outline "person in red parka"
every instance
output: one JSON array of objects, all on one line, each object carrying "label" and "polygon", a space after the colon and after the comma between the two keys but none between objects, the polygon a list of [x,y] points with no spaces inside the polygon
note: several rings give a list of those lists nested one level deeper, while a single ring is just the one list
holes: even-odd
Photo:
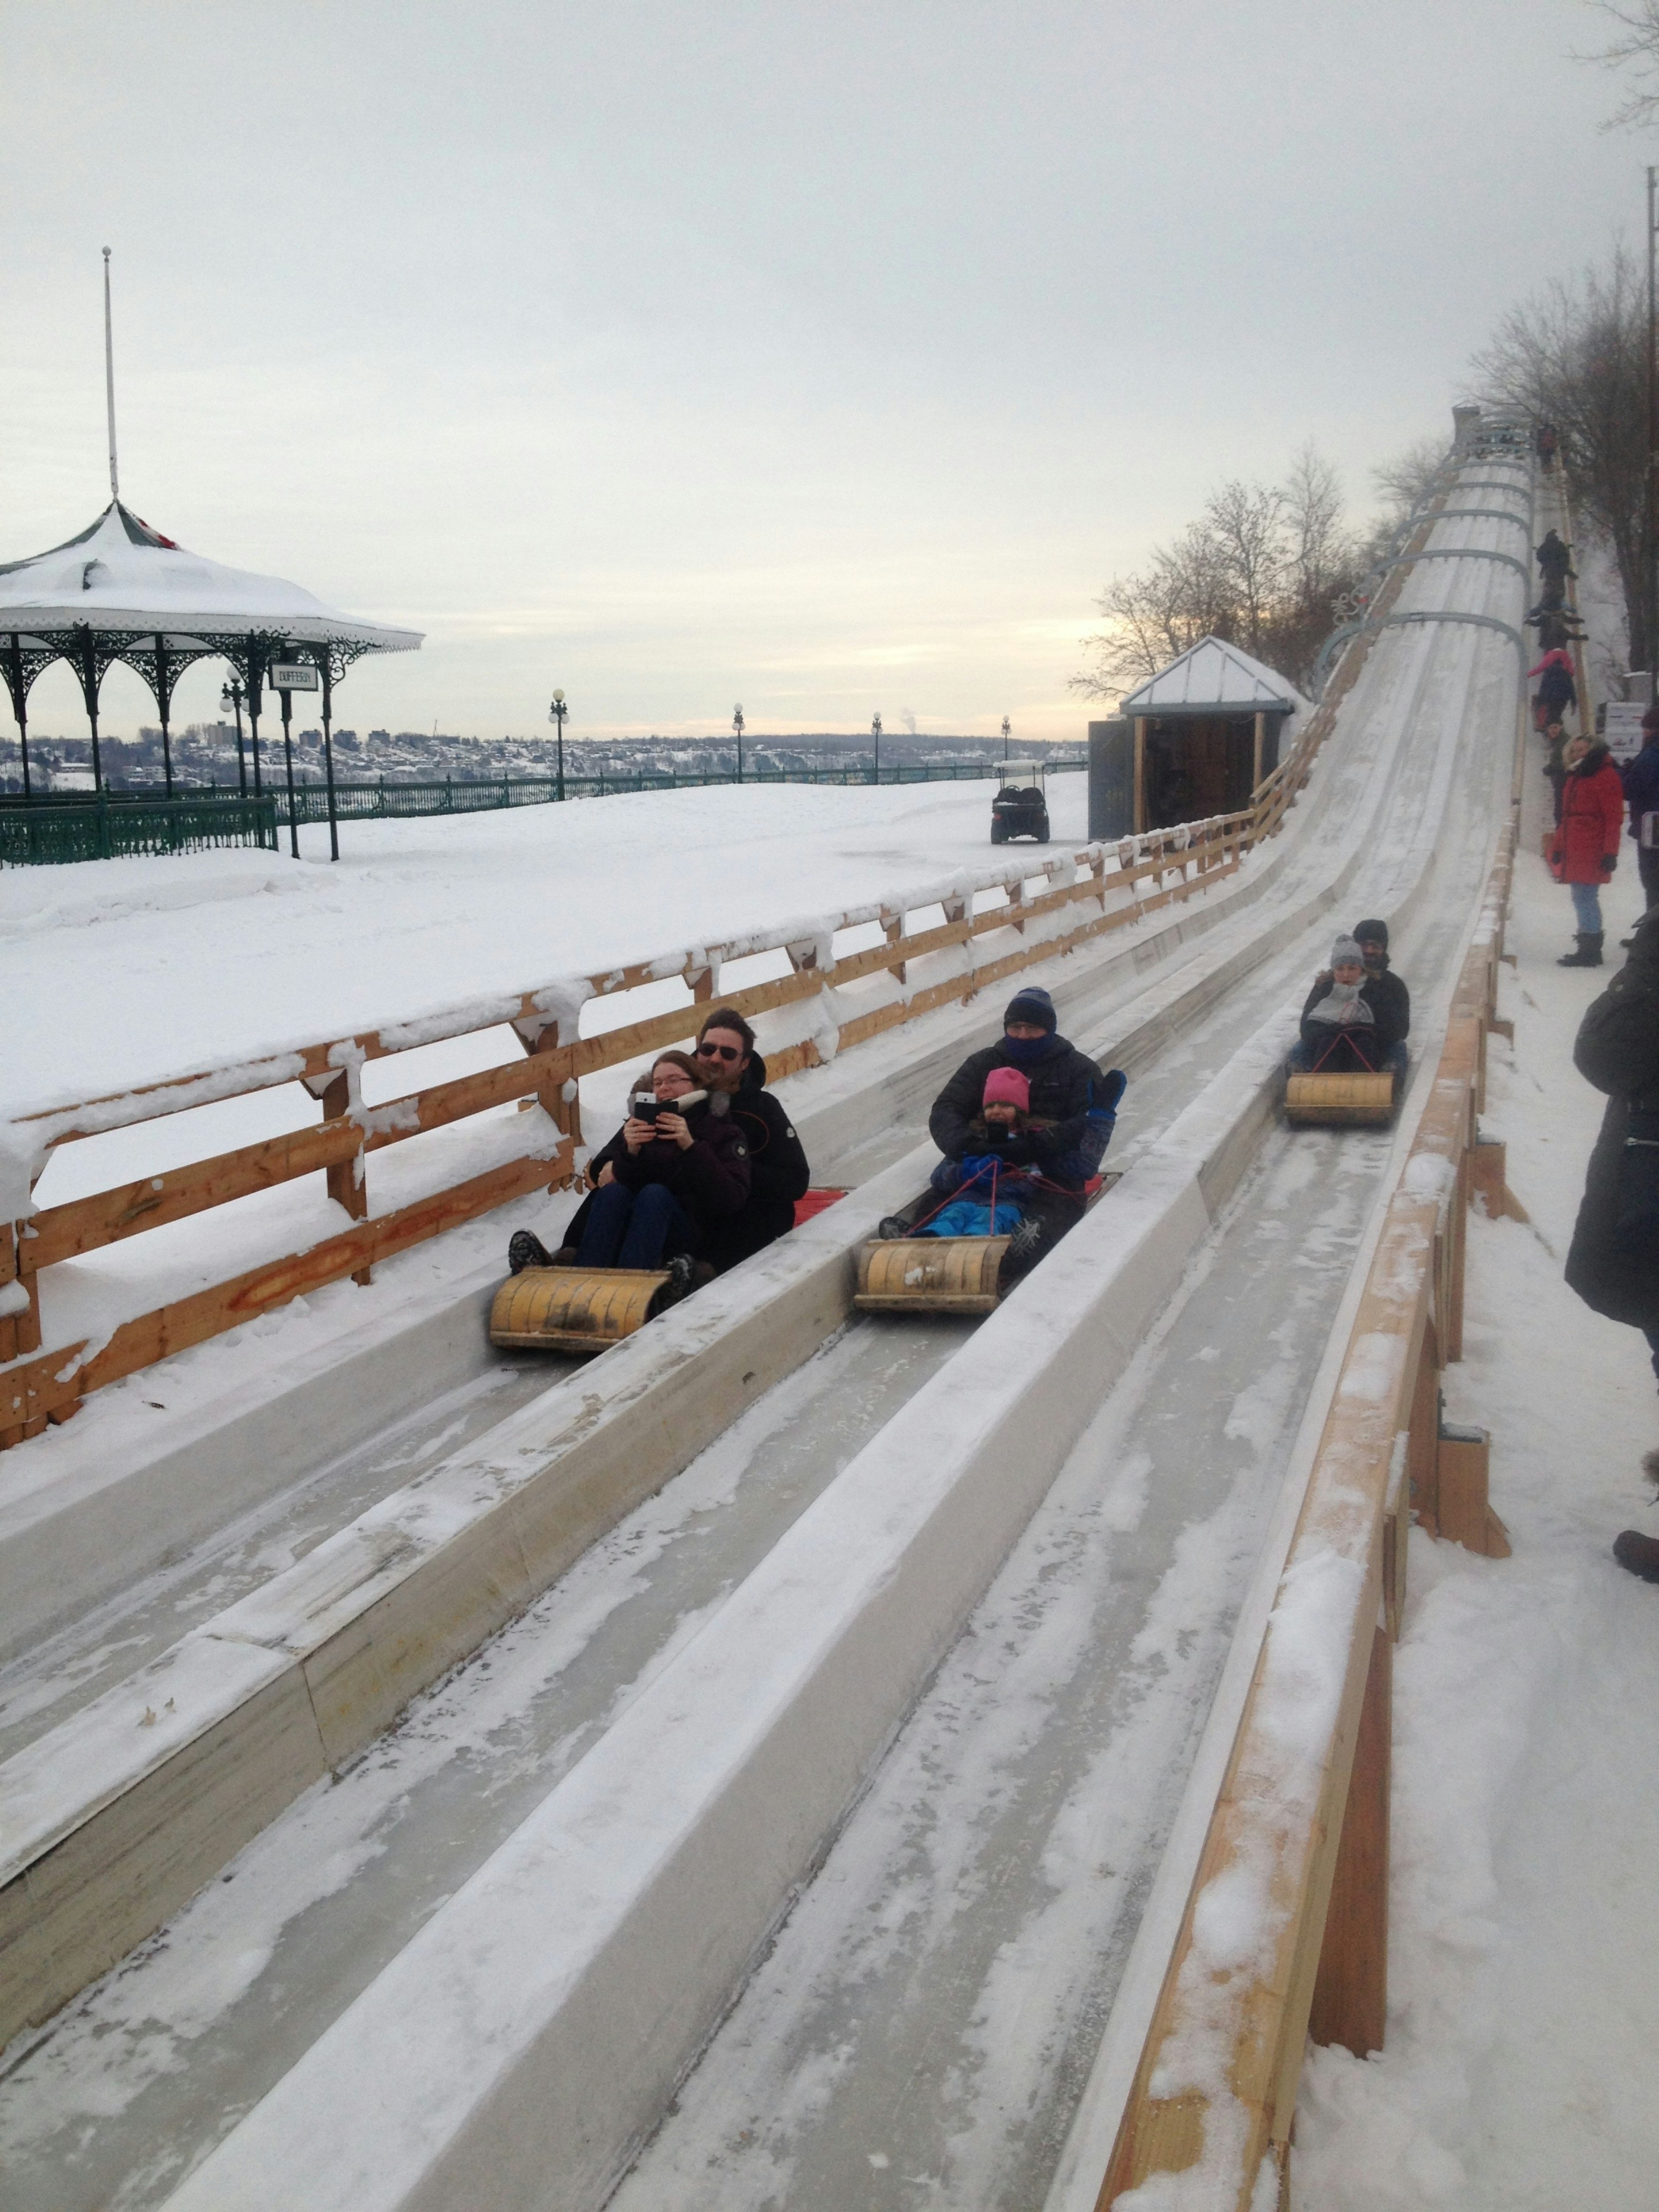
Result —
[{"label": "person in red parka", "polygon": [[1557,963],[1568,967],[1600,967],[1602,963],[1603,928],[1598,887],[1609,880],[1616,866],[1624,820],[1624,785],[1607,745],[1602,741],[1577,738],[1565,748],[1561,813],[1547,858],[1553,876],[1570,887],[1577,924],[1577,950]]}]

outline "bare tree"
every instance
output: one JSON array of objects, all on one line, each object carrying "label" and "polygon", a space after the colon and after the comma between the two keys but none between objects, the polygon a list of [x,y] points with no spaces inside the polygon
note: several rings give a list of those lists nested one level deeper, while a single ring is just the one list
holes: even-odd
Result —
[{"label": "bare tree", "polygon": [[1639,127],[1651,124],[1659,114],[1659,0],[1640,0],[1633,8],[1611,4],[1611,0],[1596,0],[1598,11],[1620,27],[1620,34],[1601,52],[1583,58],[1616,70],[1629,65],[1637,83],[1621,107],[1601,126],[1604,131]]},{"label": "bare tree", "polygon": [[1094,665],[1070,679],[1070,687],[1090,697],[1117,697],[1123,690],[1152,675],[1210,634],[1231,635],[1232,611],[1222,568],[1202,525],[1193,525],[1171,545],[1155,550],[1149,569],[1112,580],[1097,605],[1109,628],[1084,641]]},{"label": "bare tree", "polygon": [[1390,532],[1412,514],[1433,487],[1446,458],[1445,444],[1431,437],[1415,441],[1392,458],[1371,468],[1372,484],[1384,501],[1386,511],[1381,526]]},{"label": "bare tree", "polygon": [[1297,602],[1310,606],[1329,592],[1339,570],[1345,573],[1352,562],[1351,535],[1344,529],[1342,490],[1335,469],[1310,441],[1295,458],[1284,488],[1284,513],[1290,536],[1287,556]]},{"label": "bare tree", "polygon": [[1507,314],[1474,365],[1491,395],[1556,427],[1562,459],[1579,516],[1605,534],[1613,551],[1625,595],[1632,666],[1652,667],[1655,646],[1644,487],[1647,466],[1645,376],[1646,287],[1630,256],[1618,246],[1603,268],[1588,270],[1576,285],[1557,280],[1542,295]]},{"label": "bare tree", "polygon": [[1284,494],[1276,489],[1231,478],[1209,497],[1203,517],[1237,604],[1244,646],[1253,655],[1260,653],[1269,612],[1284,591],[1287,554],[1283,534]]},{"label": "bare tree", "polygon": [[1310,444],[1297,457],[1284,486],[1272,487],[1229,480],[1210,495],[1201,517],[1171,544],[1157,549],[1146,570],[1113,580],[1097,604],[1106,626],[1085,642],[1091,663],[1070,684],[1088,697],[1115,698],[1209,635],[1239,644],[1303,686],[1309,684],[1319,647],[1338,621],[1336,601],[1358,583],[1366,565],[1361,546],[1344,525],[1341,489],[1334,471]]}]

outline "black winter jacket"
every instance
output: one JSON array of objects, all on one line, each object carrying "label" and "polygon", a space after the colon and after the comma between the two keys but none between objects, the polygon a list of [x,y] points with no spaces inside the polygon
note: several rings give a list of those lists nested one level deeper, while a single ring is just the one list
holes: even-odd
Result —
[{"label": "black winter jacket", "polygon": [[1659,1329],[1659,1146],[1626,1146],[1628,1136],[1659,1139],[1659,912],[1657,908],[1643,918],[1626,964],[1586,1012],[1575,1041],[1574,1061],[1582,1075],[1610,1098],[1587,1170],[1585,1187],[1565,1266],[1565,1280],[1595,1311],[1643,1329]]},{"label": "black winter jacket", "polygon": [[[1357,1035],[1370,1037],[1383,1053],[1408,1036],[1410,1024],[1409,994],[1402,980],[1392,972],[1386,963],[1380,973],[1367,972],[1358,995],[1372,1009],[1373,1024],[1358,1027]],[[1304,1042],[1328,1042],[1330,1024],[1311,1023],[1308,1018],[1313,1007],[1328,994],[1333,979],[1328,970],[1318,976],[1304,1003],[1301,1031]]]},{"label": "black winter jacket", "polygon": [[1562,711],[1577,704],[1576,687],[1571,674],[1558,664],[1542,670],[1534,698],[1545,708],[1551,719],[1556,719]]},{"label": "black winter jacket", "polygon": [[[704,1244],[723,1223],[738,1212],[748,1199],[750,1186],[750,1156],[742,1126],[730,1109],[730,1102],[717,1095],[684,1115],[695,1141],[684,1150],[667,1138],[654,1139],[630,1155],[621,1129],[590,1158],[586,1174],[595,1185],[601,1168],[609,1162],[616,1182],[636,1192],[653,1183],[665,1184],[693,1224],[697,1256],[702,1257]],[[590,1194],[563,1233],[566,1244],[579,1244],[592,1200]]]},{"label": "black winter jacket", "polygon": [[750,1173],[749,1196],[740,1211],[714,1224],[698,1255],[721,1273],[793,1229],[794,1203],[810,1187],[810,1168],[804,1148],[783,1105],[764,1088],[768,1073],[759,1053],[752,1053],[744,1086],[730,1097],[730,1114],[747,1145]]},{"label": "black winter jacket", "polygon": [[945,1158],[960,1159],[981,1148],[971,1130],[980,1118],[985,1079],[994,1067],[1014,1066],[1030,1080],[1030,1115],[1042,1125],[1010,1135],[999,1150],[1012,1165],[1036,1165],[1047,1173],[1065,1172],[1062,1163],[1085,1142],[1089,1108],[1103,1097],[1103,1073],[1093,1060],[1058,1035],[1048,1039],[1048,1050],[1035,1062],[1020,1062],[1007,1050],[1006,1038],[970,1055],[945,1085],[931,1111],[928,1131]]}]

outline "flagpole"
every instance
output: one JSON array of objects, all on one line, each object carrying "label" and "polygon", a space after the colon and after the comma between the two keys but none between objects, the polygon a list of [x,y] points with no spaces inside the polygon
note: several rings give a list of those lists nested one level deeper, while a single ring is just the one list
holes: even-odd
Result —
[{"label": "flagpole", "polygon": [[112,365],[112,329],[110,266],[111,248],[103,247],[106,389],[110,483],[112,500],[118,501],[118,489]]}]

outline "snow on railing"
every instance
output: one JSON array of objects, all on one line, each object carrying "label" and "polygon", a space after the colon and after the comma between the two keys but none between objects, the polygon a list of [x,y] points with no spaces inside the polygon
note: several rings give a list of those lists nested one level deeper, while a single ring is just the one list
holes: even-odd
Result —
[{"label": "snow on railing", "polygon": [[1507,1537],[1487,1501],[1487,1441],[1480,1432],[1446,1431],[1440,1419],[1440,1370],[1462,1357],[1465,1215],[1478,1190],[1490,1212],[1515,1207],[1504,1186],[1503,1148],[1479,1139],[1476,1115],[1484,1097],[1486,1035],[1497,1021],[1497,982],[1519,806],[1513,806],[1460,979],[1429,1103],[1385,1216],[1226,1770],[1097,2203],[1143,2212],[1189,2206],[1250,2212],[1285,2202],[1289,2138],[1306,2041],[1340,2044],[1361,2057],[1382,2047],[1385,2021],[1391,1656],[1404,1597],[1409,1521],[1492,1557],[1508,1556]]},{"label": "snow on railing", "polygon": [[[780,1079],[936,1008],[964,1001],[997,980],[1123,927],[1231,873],[1253,844],[1279,827],[1295,787],[1279,778],[1264,802],[1202,822],[991,868],[962,870],[890,900],[793,920],[717,945],[677,950],[597,975],[560,977],[526,991],[433,1011],[337,1040],[289,1044],[235,1066],[176,1074],[131,1091],[85,1100],[48,1102],[0,1127],[0,1449],[72,1413],[88,1393],[348,1275],[366,1283],[374,1263],[536,1190],[568,1187],[580,1176],[580,1078],[685,1041],[716,996],[752,1020],[799,1006],[804,1019],[794,1040],[764,1046],[770,1075]],[[338,1233],[76,1342],[41,1352],[39,1279],[46,1267],[319,1171],[350,1224]],[[68,1202],[37,1209],[32,1192],[52,1147],[298,1081],[323,1108],[319,1123]],[[529,1109],[510,1158],[387,1212],[371,1213],[366,1166],[368,1153],[515,1103]],[[362,1071],[369,1060],[504,1025],[516,1033],[524,1057],[369,1107],[362,1097]],[[620,1026],[581,1028],[597,1002],[676,981],[684,992],[680,1006]],[[787,963],[787,973],[733,988],[722,977],[736,963],[769,954]],[[1297,781],[1304,780],[1312,748],[1297,746]],[[991,934],[1004,941],[981,959],[977,941]]]}]

